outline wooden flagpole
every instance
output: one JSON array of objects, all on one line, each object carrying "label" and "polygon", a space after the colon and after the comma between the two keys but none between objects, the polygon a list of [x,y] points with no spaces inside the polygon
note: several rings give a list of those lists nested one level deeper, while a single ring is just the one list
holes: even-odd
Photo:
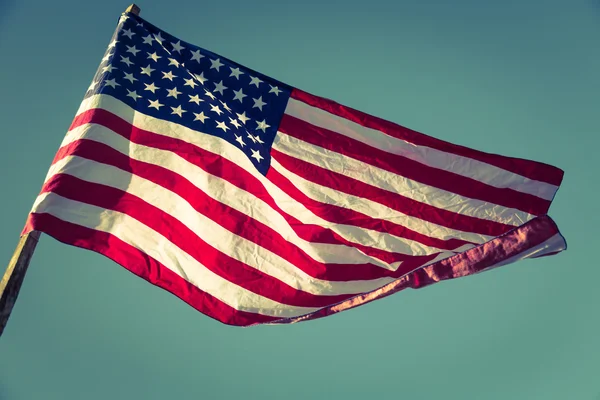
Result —
[{"label": "wooden flagpole", "polygon": [[[21,237],[0,283],[0,337],[5,328],[17,298],[25,276],[28,267],[41,234],[39,231],[33,231],[26,234]],[[125,11],[139,16],[140,8],[135,4],[131,4]]]},{"label": "wooden flagpole", "polygon": [[139,7],[135,4],[131,4],[126,10],[126,12],[132,13],[132,14],[140,16],[139,15],[140,11],[141,11]]},{"label": "wooden flagpole", "polygon": [[34,251],[39,239],[41,233],[38,231],[33,231],[24,235],[20,239],[3,277],[0,283],[0,335],[2,334],[10,316],[12,310],[16,301],[29,264]]}]

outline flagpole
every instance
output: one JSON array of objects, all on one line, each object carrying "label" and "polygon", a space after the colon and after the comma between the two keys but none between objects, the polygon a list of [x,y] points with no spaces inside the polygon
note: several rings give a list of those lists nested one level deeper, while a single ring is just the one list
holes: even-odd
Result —
[{"label": "flagpole", "polygon": [[140,7],[135,4],[131,4],[125,11],[139,16],[140,11],[141,11]]},{"label": "flagpole", "polygon": [[[0,336],[2,335],[17,299],[30,262],[41,234],[39,231],[33,231],[21,236],[16,248],[9,262],[8,266],[0,283]],[[132,4],[124,11],[137,15],[141,12],[140,8],[136,4]]]},{"label": "flagpole", "polygon": [[10,316],[12,310],[16,301],[29,264],[41,234],[39,231],[31,231],[21,237],[0,283],[0,334],[1,336]]}]

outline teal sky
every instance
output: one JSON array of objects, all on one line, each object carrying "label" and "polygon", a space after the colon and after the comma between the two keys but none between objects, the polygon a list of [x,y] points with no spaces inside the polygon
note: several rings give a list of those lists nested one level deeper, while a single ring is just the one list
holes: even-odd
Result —
[{"label": "teal sky", "polygon": [[[401,293],[325,319],[290,326],[237,328],[220,324],[98,254],[63,245],[43,235],[32,262],[15,309],[0,342],[0,400],[209,399],[379,399],[600,400],[600,269],[597,255],[598,237],[600,82],[600,0],[439,1],[407,0],[203,1],[175,0],[140,2],[143,18],[175,35],[294,86],[393,121],[435,137],[485,151],[547,162],[565,170],[565,178],[550,211],[568,242],[569,250],[557,256],[522,262],[479,275]],[[0,133],[2,140],[0,258],[4,270],[52,159],[90,83],[126,2],[107,0],[100,2],[0,0]]]}]

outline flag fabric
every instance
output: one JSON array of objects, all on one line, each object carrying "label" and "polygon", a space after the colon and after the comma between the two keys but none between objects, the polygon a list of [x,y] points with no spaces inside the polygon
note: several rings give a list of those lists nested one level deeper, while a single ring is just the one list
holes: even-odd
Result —
[{"label": "flag fabric", "polygon": [[201,312],[224,323],[244,326],[265,323],[289,323],[322,317],[378,299],[406,288],[420,288],[440,281],[465,276],[523,259],[555,254],[565,249],[567,244],[547,212],[564,175],[560,169],[538,162],[491,154],[445,142],[287,85],[198,46],[182,41],[133,14],[122,14],[115,33],[80,107],[56,155],[22,233],[39,230],[60,241],[103,254],[139,276],[176,295]]}]

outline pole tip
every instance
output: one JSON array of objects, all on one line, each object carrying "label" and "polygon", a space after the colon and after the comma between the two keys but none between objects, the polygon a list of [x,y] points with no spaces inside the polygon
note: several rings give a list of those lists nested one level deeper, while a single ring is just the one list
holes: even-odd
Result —
[{"label": "pole tip", "polygon": [[125,11],[139,16],[140,10],[141,12],[140,7],[135,4],[131,4]]}]

